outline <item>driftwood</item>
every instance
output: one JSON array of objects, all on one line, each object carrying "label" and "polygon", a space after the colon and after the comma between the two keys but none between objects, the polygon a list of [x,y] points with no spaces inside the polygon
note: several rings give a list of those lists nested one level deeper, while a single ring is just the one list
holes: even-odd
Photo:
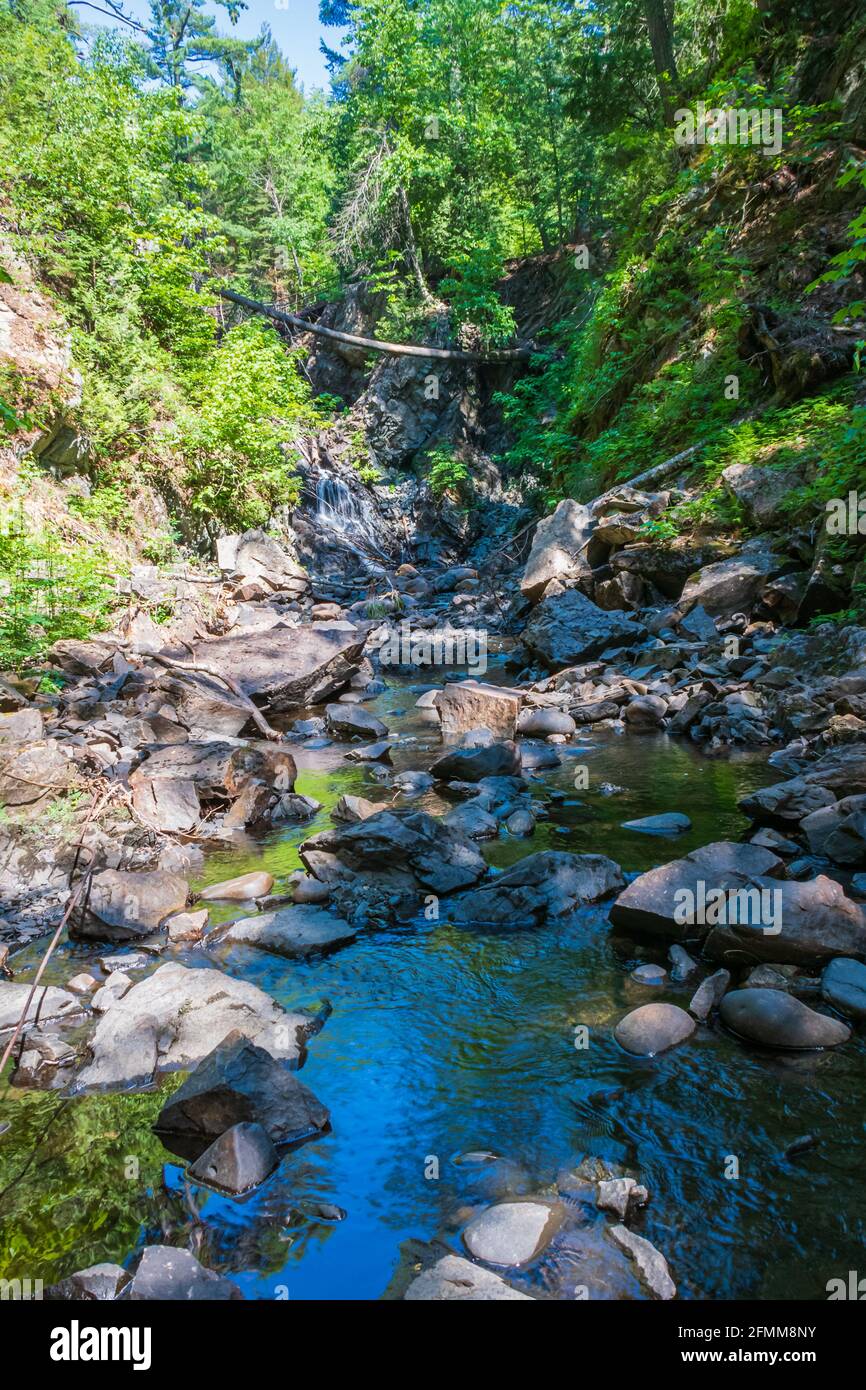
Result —
[{"label": "driftwood", "polygon": [[533,344],[525,343],[514,348],[493,350],[485,353],[388,342],[347,333],[321,326],[300,317],[227,289],[221,289],[217,292],[224,299],[304,332],[365,349],[388,354],[470,363],[496,363],[527,359],[537,350]]}]

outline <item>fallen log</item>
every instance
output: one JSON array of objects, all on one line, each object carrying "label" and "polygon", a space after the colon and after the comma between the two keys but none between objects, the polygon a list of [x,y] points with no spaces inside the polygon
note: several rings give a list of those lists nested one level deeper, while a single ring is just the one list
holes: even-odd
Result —
[{"label": "fallen log", "polygon": [[478,364],[483,363],[496,363],[527,359],[538,349],[528,342],[510,349],[493,349],[484,353],[389,342],[347,333],[327,328],[277,308],[252,299],[232,290],[220,289],[218,293],[223,299],[305,332],[336,341],[382,353]]}]

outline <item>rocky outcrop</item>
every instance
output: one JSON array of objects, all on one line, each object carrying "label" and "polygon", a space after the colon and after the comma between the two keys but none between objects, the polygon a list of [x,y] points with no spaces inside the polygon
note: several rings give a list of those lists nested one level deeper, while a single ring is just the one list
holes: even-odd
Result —
[{"label": "rocky outcrop", "polygon": [[541,600],[523,631],[524,644],[551,668],[558,669],[597,657],[608,648],[636,645],[645,635],[646,629],[629,613],[602,610],[577,589],[569,589]]},{"label": "rocky outcrop", "polygon": [[[262,708],[274,711],[283,711],[323,702],[340,693],[360,667],[365,639],[364,631],[349,625],[345,627],[317,624],[294,627],[280,623],[260,633],[255,631],[198,643],[193,650],[194,660],[199,664],[213,667],[234,679],[246,695]],[[188,654],[178,652],[178,659],[186,659]]]}]

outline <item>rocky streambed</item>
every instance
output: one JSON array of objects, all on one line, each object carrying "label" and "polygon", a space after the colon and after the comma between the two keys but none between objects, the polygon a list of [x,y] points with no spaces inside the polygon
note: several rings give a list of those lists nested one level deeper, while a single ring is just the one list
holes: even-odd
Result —
[{"label": "rocky streambed", "polygon": [[[863,760],[857,733],[861,635],[789,638],[746,614],[610,611],[548,575],[515,650],[502,595],[487,595],[471,571],[400,576],[417,630],[484,621],[492,649],[484,678],[467,682],[465,669],[384,665],[377,657],[387,610],[314,585],[289,564],[278,576],[238,575],[229,630],[174,646],[141,629],[123,643],[68,644],[54,655],[69,681],[51,700],[6,689],[0,778],[23,823],[2,831],[7,977],[0,981],[0,1043],[8,1042],[73,881],[72,912],[16,1043],[0,1101],[0,1243],[3,1277],[41,1279],[64,1297],[441,1298],[814,1298],[856,1262],[864,1238],[859,1213],[864,1057]],[[61,836],[44,807],[73,807]]]}]

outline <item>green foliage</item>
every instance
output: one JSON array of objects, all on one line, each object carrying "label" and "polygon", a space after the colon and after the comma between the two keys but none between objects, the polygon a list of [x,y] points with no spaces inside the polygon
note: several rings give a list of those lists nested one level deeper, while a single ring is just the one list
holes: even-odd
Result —
[{"label": "green foliage", "polygon": [[466,462],[459,458],[451,446],[439,446],[427,452],[425,460],[427,482],[434,497],[438,500],[451,496],[467,506],[472,493],[471,479]]},{"label": "green foliage", "polygon": [[294,505],[298,494],[297,480],[284,448],[296,433],[323,423],[314,410],[311,391],[294,367],[295,354],[287,353],[275,329],[261,320],[250,320],[228,331],[210,363],[207,380],[199,386],[191,407],[181,410],[172,440],[187,462],[186,482],[191,498],[191,511],[209,528],[218,525],[241,530],[266,524],[277,505]]}]

